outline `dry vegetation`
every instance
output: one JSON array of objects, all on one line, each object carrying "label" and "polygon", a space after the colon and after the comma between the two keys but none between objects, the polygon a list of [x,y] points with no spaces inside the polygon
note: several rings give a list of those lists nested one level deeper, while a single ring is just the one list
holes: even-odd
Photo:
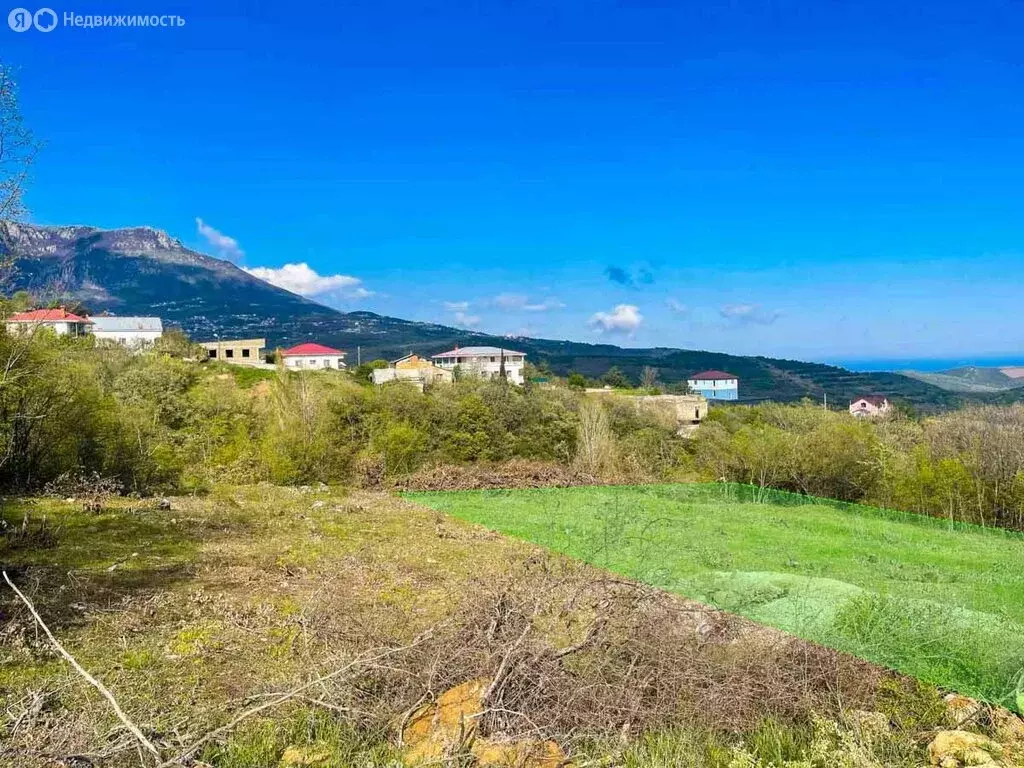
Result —
[{"label": "dry vegetation", "polygon": [[[916,738],[939,717],[939,697],[860,661],[470,526],[382,494],[265,486],[219,488],[205,498],[174,498],[168,510],[152,502],[107,498],[100,504],[44,499],[6,502],[3,517],[20,534],[6,537],[3,557],[12,580],[23,589],[69,652],[108,686],[129,716],[167,759],[180,754],[238,714],[302,685],[307,688],[278,706],[265,709],[192,750],[197,763],[236,768],[277,765],[288,746],[327,744],[333,765],[385,765],[398,756],[397,720],[454,685],[481,677],[490,681],[480,733],[492,739],[553,738],[579,760],[653,748],[649,739],[685,726],[685,743],[700,752],[700,764],[728,766],[740,747],[800,751],[811,737],[812,712],[839,719],[852,710],[897,707],[902,729],[889,739],[888,752],[910,759],[921,748]],[[146,765],[134,740],[99,696],[57,656],[24,607],[8,592],[3,595],[0,764],[12,766]]]}]

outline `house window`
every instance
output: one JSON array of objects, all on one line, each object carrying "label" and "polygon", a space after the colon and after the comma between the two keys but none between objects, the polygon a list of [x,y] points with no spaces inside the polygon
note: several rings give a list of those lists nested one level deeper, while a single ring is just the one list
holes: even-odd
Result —
[{"label": "house window", "polygon": [[225,350],[225,357],[228,358],[233,358],[234,356],[234,350],[232,349],[229,349]]},{"label": "house window", "polygon": [[209,351],[208,349],[208,354],[209,358],[214,359],[218,358],[217,357],[217,350],[215,349],[210,349]]},{"label": "house window", "polygon": [[242,348],[242,357],[245,358],[249,358],[250,356],[250,349],[246,348]]},{"label": "house window", "polygon": [[322,360],[322,367],[326,369],[331,367],[329,358],[325,358],[323,359]]}]

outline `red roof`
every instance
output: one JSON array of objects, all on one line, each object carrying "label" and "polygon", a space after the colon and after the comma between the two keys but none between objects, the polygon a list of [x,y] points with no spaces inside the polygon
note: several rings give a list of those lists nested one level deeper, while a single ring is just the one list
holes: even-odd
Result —
[{"label": "red roof", "polygon": [[92,320],[67,312],[65,308],[61,307],[53,309],[39,309],[13,314],[6,321],[11,322],[40,323],[53,322],[67,322],[92,324]]},{"label": "red roof", "polygon": [[286,357],[297,356],[322,356],[320,355],[344,356],[344,352],[340,350],[315,343],[303,343],[283,351],[281,354]]},{"label": "red roof", "polygon": [[738,377],[733,374],[718,370],[709,370],[691,375],[690,380],[695,380],[699,381],[706,380],[721,380],[738,379]]}]

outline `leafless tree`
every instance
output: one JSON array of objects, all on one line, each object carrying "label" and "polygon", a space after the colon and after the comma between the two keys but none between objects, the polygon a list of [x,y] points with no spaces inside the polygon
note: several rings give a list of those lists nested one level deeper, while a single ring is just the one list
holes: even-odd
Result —
[{"label": "leafless tree", "polygon": [[641,373],[641,386],[646,389],[654,389],[658,384],[658,369],[650,366],[644,366]]},{"label": "leafless tree", "polygon": [[29,129],[25,125],[18,103],[17,88],[12,68],[0,61],[0,220],[14,220],[23,217],[26,212],[23,200],[23,195],[30,171],[40,146]]}]

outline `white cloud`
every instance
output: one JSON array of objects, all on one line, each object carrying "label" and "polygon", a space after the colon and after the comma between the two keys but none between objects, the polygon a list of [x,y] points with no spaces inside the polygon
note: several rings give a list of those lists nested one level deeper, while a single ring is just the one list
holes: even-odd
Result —
[{"label": "white cloud", "polygon": [[460,312],[466,312],[471,304],[467,301],[459,301],[455,302],[449,301],[444,301],[443,305],[446,310]]},{"label": "white cloud", "polygon": [[666,303],[670,310],[675,314],[681,316],[686,316],[690,314],[690,308],[686,305],[672,298],[669,298]]},{"label": "white cloud", "polygon": [[531,301],[527,295],[505,293],[495,297],[490,301],[496,308],[508,311],[542,312],[564,308],[565,304],[558,300],[550,297],[541,301]]},{"label": "white cloud", "polygon": [[777,310],[766,310],[756,304],[725,304],[719,310],[719,314],[726,320],[736,325],[746,325],[751,324],[768,325],[772,324],[781,317],[781,312]]},{"label": "white cloud", "polygon": [[198,234],[204,238],[208,243],[216,249],[219,256],[235,263],[240,262],[244,257],[244,252],[240,247],[237,240],[223,233],[204,222],[201,218],[197,217],[196,221]]},{"label": "white cloud", "polygon": [[359,278],[339,274],[321,275],[304,262],[285,265],[279,268],[258,267],[252,268],[243,268],[247,273],[278,287],[306,297],[323,296],[332,296],[339,299],[357,300],[372,296],[373,292],[365,288]]},{"label": "white cloud", "polygon": [[455,311],[455,323],[459,326],[467,329],[476,327],[480,324],[481,320],[480,316],[473,315],[469,315],[465,312],[461,311]]},{"label": "white cloud", "polygon": [[636,305],[619,304],[610,312],[597,312],[590,318],[588,325],[601,333],[632,335],[643,322],[643,316]]}]

